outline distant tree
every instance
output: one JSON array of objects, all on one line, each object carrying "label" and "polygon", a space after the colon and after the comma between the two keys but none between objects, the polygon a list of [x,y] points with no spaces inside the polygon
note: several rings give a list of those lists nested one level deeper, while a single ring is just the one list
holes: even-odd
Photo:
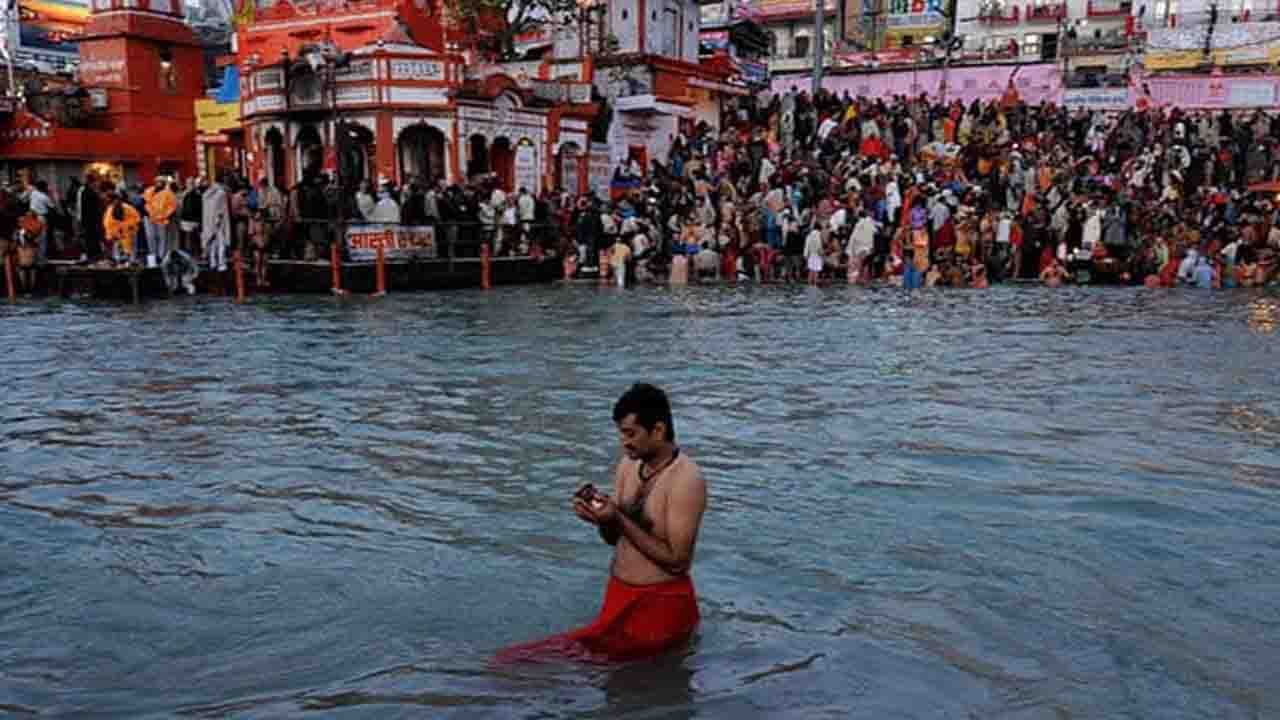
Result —
[{"label": "distant tree", "polygon": [[516,44],[520,36],[543,29],[576,25],[579,11],[576,0],[444,0],[445,9],[462,30],[475,37],[474,42],[478,48],[493,55],[496,60],[503,61],[517,59]]}]

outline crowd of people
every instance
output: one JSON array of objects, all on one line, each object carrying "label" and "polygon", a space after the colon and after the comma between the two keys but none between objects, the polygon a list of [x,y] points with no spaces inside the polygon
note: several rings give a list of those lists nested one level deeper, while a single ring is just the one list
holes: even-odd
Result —
[{"label": "crowd of people", "polygon": [[318,170],[288,189],[230,174],[211,179],[157,177],[149,187],[126,186],[89,175],[57,195],[41,180],[0,191],[0,254],[16,253],[22,284],[31,287],[31,269],[54,249],[87,262],[161,265],[169,271],[171,286],[188,285],[201,260],[212,270],[225,271],[230,251],[243,250],[259,285],[267,285],[267,258],[326,259],[344,221],[437,227],[437,242],[453,255],[476,255],[486,241],[494,255],[571,256],[571,272],[627,281],[660,282],[711,279],[821,283],[829,281],[980,288],[1006,281],[1143,283],[1151,286],[1250,287],[1276,281],[1280,266],[1280,204],[1275,183],[1280,177],[1280,114],[1271,111],[1215,112],[1146,107],[1118,113],[1024,104],[1012,87],[997,101],[965,103],[919,98],[873,99],[789,91],[726,112],[720,131],[704,123],[683,125],[668,154],[642,169],[632,157],[608,197],[557,190],[506,192],[496,174],[475,175],[464,184],[412,177],[399,188],[383,177],[347,191]]},{"label": "crowd of people", "polygon": [[22,290],[34,290],[36,266],[50,259],[77,260],[103,267],[130,266],[163,266],[172,290],[181,286],[191,293],[201,257],[214,269],[226,270],[227,251],[236,237],[243,243],[249,225],[243,186],[234,180],[209,182],[202,178],[189,178],[183,186],[173,177],[157,176],[149,186],[126,184],[90,173],[82,181],[74,177],[63,192],[52,191],[46,180],[37,179],[0,188],[0,255],[16,253]]},{"label": "crowd of people", "polygon": [[580,219],[576,235],[580,264],[623,267],[639,281],[647,274],[635,266],[675,262],[675,275],[816,283],[838,278],[852,282],[980,288],[1006,281],[1143,283],[1152,286],[1251,287],[1276,280],[1280,233],[1276,189],[1258,189],[1280,177],[1280,114],[1269,112],[1190,112],[1172,108],[1147,108],[1118,113],[1024,104],[1012,89],[998,100],[968,104],[902,97],[889,101],[789,91],[729,115],[720,133],[703,124],[676,137],[669,158],[653,163],[645,186],[609,203],[597,204],[605,220]]},{"label": "crowd of people", "polygon": [[226,271],[232,253],[242,251],[258,286],[268,287],[267,259],[327,260],[341,227],[359,223],[437,227],[449,253],[476,256],[486,241],[496,256],[537,255],[555,244],[559,195],[546,192],[536,197],[524,187],[511,194],[502,190],[497,176],[490,173],[456,185],[413,178],[400,188],[385,179],[363,182],[345,193],[333,176],[315,169],[290,188],[278,187],[263,177],[254,185],[236,173],[224,173],[213,179],[158,176],[150,185],[126,184],[87,173],[83,181],[74,178],[60,194],[41,178],[0,188],[0,258],[14,254],[23,290],[33,289],[36,266],[49,259],[76,260],[105,267],[160,266],[173,288],[184,286],[190,291],[201,264],[213,272]]}]

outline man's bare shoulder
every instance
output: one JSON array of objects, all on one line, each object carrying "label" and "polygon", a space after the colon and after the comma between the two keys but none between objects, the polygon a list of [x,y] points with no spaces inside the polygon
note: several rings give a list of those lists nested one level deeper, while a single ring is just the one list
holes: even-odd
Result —
[{"label": "man's bare shoulder", "polygon": [[682,482],[686,482],[691,481],[705,485],[706,481],[703,471],[698,463],[685,453],[683,451],[680,456],[680,461],[673,466],[673,474]]},{"label": "man's bare shoulder", "polygon": [[630,482],[630,479],[636,476],[634,465],[639,462],[624,456],[615,463],[613,474],[615,488],[618,492],[622,492]]},{"label": "man's bare shoulder", "polygon": [[621,477],[629,476],[633,474],[636,466],[641,461],[624,456],[615,463],[614,470],[615,475]]}]

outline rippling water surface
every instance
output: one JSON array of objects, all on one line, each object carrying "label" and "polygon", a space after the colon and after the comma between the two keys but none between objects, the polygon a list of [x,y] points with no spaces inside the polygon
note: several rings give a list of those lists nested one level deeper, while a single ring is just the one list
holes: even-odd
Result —
[{"label": "rippling water surface", "polygon": [[[725,288],[670,291],[529,288],[337,301],[327,298],[262,299],[239,307],[211,298],[142,306],[24,303],[0,306],[0,639],[0,714],[76,717],[457,717],[1276,718],[1280,707],[1280,296],[1261,294],[1004,288],[985,293]],[[604,478],[618,451],[608,412],[615,397],[634,379],[653,379],[671,390],[681,445],[703,465],[713,492],[694,570],[705,617],[697,642],[680,655],[623,667],[490,668],[495,649],[589,621],[600,603],[608,551],[566,508],[577,483]]]}]

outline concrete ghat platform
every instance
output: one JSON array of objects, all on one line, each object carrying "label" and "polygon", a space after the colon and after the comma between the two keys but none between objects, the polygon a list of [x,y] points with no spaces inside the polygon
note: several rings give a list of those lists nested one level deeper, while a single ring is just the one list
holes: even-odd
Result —
[{"label": "concrete ghat platform", "polygon": [[54,261],[41,268],[41,285],[49,290],[49,294],[68,297],[74,294],[85,295],[100,299],[124,299],[136,304],[147,298],[169,296],[160,268],[149,268],[137,266],[119,267],[103,267],[73,263]]},{"label": "concrete ghat platform", "polygon": [[[481,279],[481,264],[479,258],[464,258],[453,260],[445,259],[386,263],[388,292],[423,290],[479,288]],[[330,293],[332,286],[332,271],[328,261],[270,260],[268,274],[271,292]],[[558,259],[548,257],[539,261],[526,257],[492,259],[492,281],[494,285],[549,283],[560,278],[562,271]],[[373,293],[376,289],[376,264],[371,262],[345,263],[341,268],[342,289],[354,293]]]}]

